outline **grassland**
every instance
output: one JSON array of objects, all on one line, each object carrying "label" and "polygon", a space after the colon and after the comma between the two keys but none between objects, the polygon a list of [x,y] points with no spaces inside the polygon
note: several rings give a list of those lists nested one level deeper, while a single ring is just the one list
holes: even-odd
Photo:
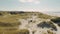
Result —
[{"label": "grassland", "polygon": [[32,15],[36,15],[40,18],[45,19],[51,19],[52,17],[52,16],[41,13],[37,12],[5,12],[7,11],[3,12],[1,10],[0,15],[0,34],[29,34],[29,31],[27,29],[19,30],[18,28],[21,23],[17,20],[21,19],[25,19]]}]

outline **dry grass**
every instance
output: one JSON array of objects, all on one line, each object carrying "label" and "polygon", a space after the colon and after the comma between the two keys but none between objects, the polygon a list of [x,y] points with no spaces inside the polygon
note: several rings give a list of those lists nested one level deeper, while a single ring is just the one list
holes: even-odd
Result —
[{"label": "dry grass", "polygon": [[[20,30],[18,28],[19,25],[20,25],[20,22],[18,21],[19,19],[25,19],[34,14],[34,15],[37,15],[39,18],[43,18],[43,19],[50,19],[52,17],[48,15],[45,14],[39,13],[38,12],[25,12],[25,13],[14,14],[14,15],[11,15],[9,12],[0,12],[2,15],[0,15],[0,34],[29,34],[29,31],[27,29]],[[9,24],[9,25],[8,25]],[[7,27],[8,26],[8,27]]]}]

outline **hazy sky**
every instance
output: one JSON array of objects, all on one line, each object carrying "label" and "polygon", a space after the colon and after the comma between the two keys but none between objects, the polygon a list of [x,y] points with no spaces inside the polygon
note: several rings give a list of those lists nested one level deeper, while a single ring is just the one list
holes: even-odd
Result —
[{"label": "hazy sky", "polygon": [[0,0],[0,10],[10,10],[8,11],[14,10],[12,11],[19,10],[17,11],[26,10],[24,11],[29,10],[32,11],[30,10],[39,11],[60,11],[60,0]]}]

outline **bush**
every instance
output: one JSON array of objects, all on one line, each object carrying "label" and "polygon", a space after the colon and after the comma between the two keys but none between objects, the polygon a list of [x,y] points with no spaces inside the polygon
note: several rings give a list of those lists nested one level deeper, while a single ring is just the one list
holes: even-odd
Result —
[{"label": "bush", "polygon": [[56,18],[50,20],[54,22],[57,23],[55,22],[60,22],[60,17],[58,17]]},{"label": "bush", "polygon": [[46,22],[44,21],[41,23],[37,24],[38,27],[47,28],[53,28],[50,30],[54,30],[57,31],[57,29],[55,25],[50,21]]}]

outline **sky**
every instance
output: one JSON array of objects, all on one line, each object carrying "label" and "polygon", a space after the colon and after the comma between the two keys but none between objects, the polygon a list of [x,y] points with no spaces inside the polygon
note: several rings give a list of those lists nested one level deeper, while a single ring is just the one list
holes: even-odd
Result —
[{"label": "sky", "polygon": [[0,0],[0,11],[60,11],[60,0]]}]

